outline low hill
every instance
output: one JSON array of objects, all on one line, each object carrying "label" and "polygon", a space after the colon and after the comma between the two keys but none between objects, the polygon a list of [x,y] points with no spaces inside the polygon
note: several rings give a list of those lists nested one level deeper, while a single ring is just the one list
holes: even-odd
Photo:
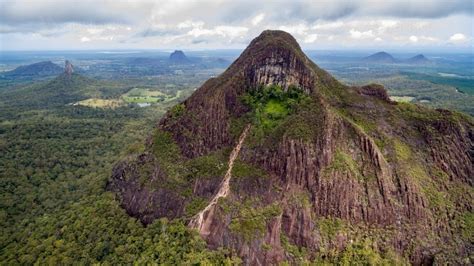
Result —
[{"label": "low hill", "polygon": [[410,64],[418,64],[416,65],[425,64],[430,64],[433,62],[427,58],[422,54],[419,54],[406,60],[403,62]]},{"label": "low hill", "polygon": [[21,66],[11,71],[5,72],[0,75],[8,77],[35,77],[54,76],[59,74],[65,71],[61,67],[55,64],[50,61],[44,61],[36,63],[29,65]]},{"label": "low hill", "polygon": [[388,53],[382,51],[371,55],[362,59],[366,62],[381,63],[395,63],[396,61],[394,57]]},{"label": "low hill", "polygon": [[51,80],[32,84],[3,92],[0,96],[8,103],[9,98],[16,99],[11,101],[21,104],[25,110],[34,109],[50,108],[56,106],[61,106],[90,98],[116,97],[124,93],[126,89],[110,82],[100,81],[86,77],[74,71],[73,65],[68,61],[65,62],[65,69],[61,68],[61,74]]}]

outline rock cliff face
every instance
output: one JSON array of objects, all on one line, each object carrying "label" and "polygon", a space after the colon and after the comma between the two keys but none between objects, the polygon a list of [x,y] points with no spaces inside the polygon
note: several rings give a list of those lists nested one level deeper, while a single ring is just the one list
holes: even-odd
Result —
[{"label": "rock cliff face", "polygon": [[71,76],[74,71],[73,66],[70,62],[71,61],[66,60],[65,63],[65,68],[64,73],[69,77]]},{"label": "rock cliff face", "polygon": [[[434,110],[410,104],[397,104],[390,101],[382,86],[349,87],[340,83],[306,57],[292,36],[282,31],[265,31],[255,39],[236,61],[221,76],[209,80],[188,99],[168,112],[158,125],[143,154],[130,156],[116,165],[107,187],[116,193],[118,199],[129,214],[146,224],[163,217],[189,221],[210,202],[222,185],[228,156],[246,126],[253,125],[241,147],[233,169],[228,193],[205,216],[207,231],[202,236],[211,248],[226,247],[248,264],[260,264],[347,259],[358,259],[361,254],[374,254],[371,258],[396,263],[428,264],[438,262],[470,263],[469,256],[473,252],[472,239],[473,183],[474,125],[471,117],[443,110]],[[285,93],[291,94],[293,86],[299,88],[306,97],[304,102],[293,107],[285,117],[274,120],[270,129],[264,127],[255,118],[258,113],[243,100],[253,91],[269,85],[279,85]]]}]

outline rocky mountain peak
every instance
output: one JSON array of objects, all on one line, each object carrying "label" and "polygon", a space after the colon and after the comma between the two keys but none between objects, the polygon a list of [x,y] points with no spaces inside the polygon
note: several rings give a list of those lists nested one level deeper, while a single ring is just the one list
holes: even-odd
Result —
[{"label": "rocky mountain peak", "polygon": [[[353,258],[363,253],[390,254],[391,264],[409,263],[420,265],[449,260],[461,265],[459,258],[468,254],[472,247],[459,231],[463,227],[450,223],[452,214],[471,215],[474,195],[472,191],[474,132],[474,122],[469,118],[450,112],[430,109],[415,105],[391,103],[384,88],[375,84],[359,87],[350,87],[340,83],[310,60],[302,51],[294,38],[282,31],[265,31],[254,39],[237,60],[220,76],[208,80],[185,101],[172,108],[161,120],[148,140],[143,153],[129,156],[115,166],[107,188],[114,192],[127,213],[148,224],[159,218],[182,219],[192,228],[197,229],[210,248],[226,247],[242,259],[245,265],[274,265],[285,261],[298,265],[301,259],[312,261],[314,253],[332,259]],[[447,250],[440,256],[437,250]]]},{"label": "rocky mountain peak", "polygon": [[291,85],[302,88],[307,92],[311,92],[314,88],[315,78],[323,79],[329,77],[327,73],[316,66],[302,51],[299,45],[293,36],[286,32],[278,30],[266,30],[253,40],[236,61],[230,67],[223,76],[232,76],[237,73],[242,75],[249,87],[257,87],[263,85],[278,85],[286,89]]},{"label": "rocky mountain peak", "polygon": [[285,46],[291,49],[297,50],[301,52],[301,48],[295,38],[290,34],[284,31],[278,30],[264,30],[259,36],[252,40],[247,49],[253,49],[260,44],[270,45],[277,46]]},{"label": "rocky mountain peak", "polygon": [[190,61],[184,53],[183,51],[179,50],[175,50],[172,54],[171,52],[169,59],[171,63],[176,64],[183,64],[190,63]]},{"label": "rocky mountain peak", "polygon": [[67,76],[71,76],[74,71],[73,66],[68,59],[67,61],[66,59],[65,64],[65,68],[64,72]]}]

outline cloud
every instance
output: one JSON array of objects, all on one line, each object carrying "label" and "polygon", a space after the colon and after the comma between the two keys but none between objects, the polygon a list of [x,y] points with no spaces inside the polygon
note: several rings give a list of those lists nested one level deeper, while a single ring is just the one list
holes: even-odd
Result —
[{"label": "cloud", "polygon": [[393,20],[382,20],[378,22],[380,23],[379,24],[377,30],[379,33],[383,33],[387,31],[387,30],[395,27],[399,25],[400,23],[399,21]]},{"label": "cloud", "polygon": [[320,22],[314,25],[313,28],[313,29],[320,30],[331,30],[343,27],[344,26],[344,22],[343,24],[342,21],[338,21],[334,22]]},{"label": "cloud", "polygon": [[116,23],[129,23],[135,21],[141,17],[148,16],[155,5],[152,1],[140,1],[134,2],[103,0],[99,1],[89,0],[73,0],[67,1],[55,0],[39,1],[23,0],[2,0],[0,3],[0,11],[1,23],[6,24],[24,24],[39,23],[43,24],[60,23],[82,23],[93,24]]},{"label": "cloud", "polygon": [[465,35],[460,33],[455,33],[457,34],[453,34],[449,39],[449,41],[454,42],[463,42],[467,40],[466,36]]},{"label": "cloud", "polygon": [[[264,29],[280,29],[290,32],[300,42],[312,47],[326,47],[386,45],[401,45],[446,44],[448,41],[455,45],[465,45],[473,40],[468,37],[472,31],[473,0],[387,0],[383,1],[367,0],[297,0],[293,1],[253,0],[162,0],[158,1],[147,0],[0,0],[0,38],[4,47],[17,47],[18,42],[24,42],[23,46],[32,45],[36,39],[43,42],[44,47],[50,47],[46,42],[61,44],[61,40],[92,45],[99,43],[124,48],[126,44],[154,48],[168,46],[227,47],[231,44],[241,48]],[[452,28],[455,24],[457,33],[453,35]],[[465,38],[457,39],[456,34],[461,34]]]},{"label": "cloud", "polygon": [[309,36],[308,34],[304,40],[305,43],[313,43],[317,40],[318,36],[318,34],[309,34]]},{"label": "cloud", "polygon": [[413,35],[409,37],[409,40],[414,43],[418,42],[418,37]]},{"label": "cloud", "polygon": [[410,0],[388,0],[384,1],[362,0],[358,1],[338,0],[298,0],[291,2],[265,0],[261,1],[247,0],[238,1],[230,0],[205,0],[201,1],[171,0],[162,0],[158,2],[150,0],[120,1],[110,0],[35,0],[0,0],[0,12],[1,22],[5,24],[52,23],[85,23],[92,24],[115,23],[130,23],[151,20],[184,20],[195,16],[200,17],[215,23],[232,22],[239,21],[250,18],[253,25],[257,25],[265,18],[265,14],[270,14],[274,20],[278,19],[286,21],[296,18],[303,20],[313,20],[321,19],[332,20],[352,16],[376,16],[424,18],[435,18],[448,16],[454,14],[473,14],[473,0],[453,0],[449,1],[431,0],[416,1]]},{"label": "cloud", "polygon": [[259,24],[265,17],[265,14],[263,13],[261,13],[259,14],[253,18],[251,22],[253,26],[255,26]]},{"label": "cloud", "polygon": [[202,21],[197,21],[188,20],[178,23],[177,28],[180,29],[193,28],[200,27],[204,26],[205,23]]},{"label": "cloud", "polygon": [[301,24],[286,26],[280,26],[279,29],[290,33],[293,34],[304,35],[308,30],[308,26],[302,23]]},{"label": "cloud", "polygon": [[374,36],[373,31],[371,30],[366,31],[362,32],[357,30],[351,29],[349,32],[351,37],[354,39],[358,39],[373,38]]},{"label": "cloud", "polygon": [[420,38],[422,41],[433,42],[438,41],[439,39],[434,37],[428,36],[420,36]]},{"label": "cloud", "polygon": [[211,28],[197,27],[196,27],[186,33],[194,37],[200,37],[204,35],[210,36],[214,36],[216,35],[224,37],[233,38],[239,37],[243,34],[248,31],[248,28],[244,27],[228,26],[219,26]]},{"label": "cloud", "polygon": [[134,35],[134,37],[145,37],[143,38],[151,37],[170,36],[179,34],[183,31],[179,30],[173,29],[165,25],[161,26],[149,27],[141,31]]}]

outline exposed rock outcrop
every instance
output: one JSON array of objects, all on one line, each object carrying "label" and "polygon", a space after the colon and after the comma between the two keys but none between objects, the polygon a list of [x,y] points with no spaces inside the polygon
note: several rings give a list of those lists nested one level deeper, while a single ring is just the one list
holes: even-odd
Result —
[{"label": "exposed rock outcrop", "polygon": [[383,86],[378,84],[370,84],[365,86],[357,87],[356,90],[362,95],[364,95],[376,97],[387,102],[392,102],[387,92]]},{"label": "exposed rock outcrop", "polygon": [[202,235],[211,248],[228,247],[247,264],[258,265],[275,264],[286,260],[295,263],[300,259],[312,260],[331,257],[370,242],[370,248],[381,254],[394,254],[415,264],[431,262],[464,263],[474,248],[461,232],[463,228],[459,221],[473,210],[473,176],[474,125],[472,118],[455,113],[428,109],[413,105],[392,103],[382,86],[349,87],[340,83],[308,59],[290,34],[279,31],[265,31],[255,39],[236,61],[221,76],[209,80],[188,99],[172,110],[159,122],[154,136],[149,138],[146,153],[125,160],[116,165],[107,189],[114,191],[128,213],[146,223],[161,217],[190,219],[208,205],[218,192],[224,172],[216,171],[227,164],[228,151],[238,143],[245,124],[253,123],[251,108],[242,101],[242,97],[262,86],[279,85],[286,92],[292,87],[299,87],[309,99],[262,136],[257,123],[249,132],[241,148],[226,197],[221,197],[206,214],[207,233]]},{"label": "exposed rock outcrop", "polygon": [[65,63],[65,67],[64,72],[69,78],[73,73],[74,72],[73,65],[69,62],[71,61],[66,60]]}]

